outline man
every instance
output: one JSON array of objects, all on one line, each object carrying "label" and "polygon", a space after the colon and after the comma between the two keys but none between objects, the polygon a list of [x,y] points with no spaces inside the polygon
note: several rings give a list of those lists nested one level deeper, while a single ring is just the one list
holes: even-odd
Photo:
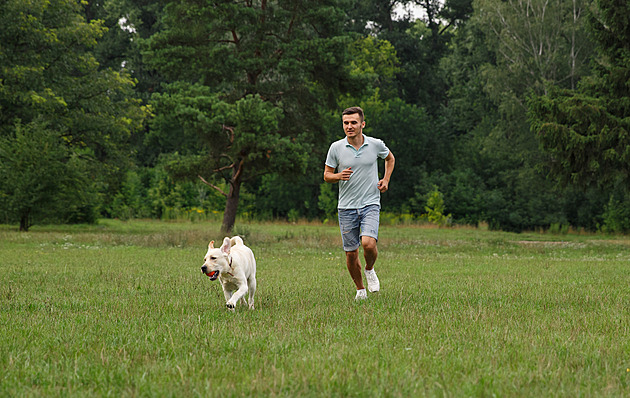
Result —
[{"label": "man", "polygon": [[[359,247],[363,246],[366,278],[369,292],[376,292],[380,290],[380,284],[374,268],[378,253],[377,246],[380,206],[380,193],[388,190],[389,181],[394,168],[395,159],[392,153],[381,140],[363,135],[362,131],[365,126],[363,110],[359,107],[351,107],[343,111],[342,116],[343,127],[346,137],[331,144],[327,156],[324,173],[324,180],[329,183],[339,182],[339,200],[338,204],[339,222],[348,270],[357,288],[355,300],[367,299],[367,294],[363,282],[361,265],[359,257]],[[385,159],[385,167],[383,179],[378,180],[377,158]]]}]

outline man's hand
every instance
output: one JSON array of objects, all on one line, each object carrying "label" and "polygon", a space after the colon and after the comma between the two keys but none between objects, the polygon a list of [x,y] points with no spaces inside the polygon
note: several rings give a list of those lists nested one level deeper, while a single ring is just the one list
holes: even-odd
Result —
[{"label": "man's hand", "polygon": [[389,181],[383,179],[379,181],[377,186],[380,192],[382,193],[387,191],[388,189],[388,185]]},{"label": "man's hand", "polygon": [[340,178],[340,180],[347,181],[349,180],[353,172],[351,169],[351,167],[349,167],[341,172],[340,174],[339,172]]},{"label": "man's hand", "polygon": [[386,192],[388,189],[389,181],[394,168],[395,163],[395,159],[391,150],[385,159],[385,163],[384,178],[379,181],[377,185],[378,188],[381,193]]},{"label": "man's hand", "polygon": [[344,170],[339,173],[335,173],[335,169],[327,165],[326,164],[324,172],[324,181],[331,183],[336,183],[342,180],[344,181],[348,181],[353,172],[350,167]]}]

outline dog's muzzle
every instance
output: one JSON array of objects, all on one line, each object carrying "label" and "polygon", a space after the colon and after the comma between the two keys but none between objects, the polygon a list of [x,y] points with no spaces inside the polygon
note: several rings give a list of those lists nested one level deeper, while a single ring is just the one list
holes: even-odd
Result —
[{"label": "dog's muzzle", "polygon": [[216,271],[208,272],[208,269],[205,265],[201,267],[202,272],[205,274],[213,281],[217,279],[219,275],[219,271]]}]

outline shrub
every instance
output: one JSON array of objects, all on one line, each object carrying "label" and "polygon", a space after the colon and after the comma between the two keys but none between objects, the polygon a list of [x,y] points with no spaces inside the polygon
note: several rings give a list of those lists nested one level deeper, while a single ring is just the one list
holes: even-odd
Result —
[{"label": "shrub", "polygon": [[609,201],[604,210],[602,231],[610,233],[624,233],[630,231],[630,199],[627,194],[623,195],[618,195],[612,194]]},{"label": "shrub", "polygon": [[450,225],[452,221],[452,214],[444,215],[445,209],[443,195],[438,189],[438,187],[434,185],[434,189],[430,192],[427,200],[427,204],[425,207],[426,213],[421,216],[421,219],[425,219],[432,223],[437,225],[442,226]]}]

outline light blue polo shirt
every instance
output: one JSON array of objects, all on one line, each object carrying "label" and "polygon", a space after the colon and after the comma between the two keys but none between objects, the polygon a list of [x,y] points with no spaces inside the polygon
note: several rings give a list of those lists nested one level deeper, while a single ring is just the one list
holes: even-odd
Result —
[{"label": "light blue polo shirt", "polygon": [[390,152],[382,140],[363,135],[364,139],[363,145],[357,150],[348,142],[347,137],[332,143],[327,154],[326,165],[335,169],[339,172],[350,167],[353,173],[348,181],[339,181],[339,194],[338,209],[357,209],[374,204],[380,204],[380,192],[378,188],[378,167],[377,158],[385,159]]}]

